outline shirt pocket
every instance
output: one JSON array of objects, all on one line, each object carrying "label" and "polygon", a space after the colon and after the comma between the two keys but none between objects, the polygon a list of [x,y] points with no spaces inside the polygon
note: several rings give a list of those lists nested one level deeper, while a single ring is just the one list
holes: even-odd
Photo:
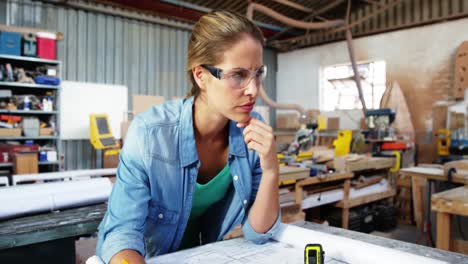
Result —
[{"label": "shirt pocket", "polygon": [[179,212],[172,210],[168,209],[161,204],[157,204],[150,202],[149,209],[148,218],[146,226],[145,235],[145,241],[146,245],[147,257],[151,257],[162,254],[168,253],[172,246],[175,240],[176,231],[178,226]]},{"label": "shirt pocket", "polygon": [[178,222],[179,214],[178,212],[173,210],[167,209],[163,206],[159,204],[155,204],[150,202],[149,209],[149,213],[148,215],[151,220],[155,223],[160,224],[175,224]]}]

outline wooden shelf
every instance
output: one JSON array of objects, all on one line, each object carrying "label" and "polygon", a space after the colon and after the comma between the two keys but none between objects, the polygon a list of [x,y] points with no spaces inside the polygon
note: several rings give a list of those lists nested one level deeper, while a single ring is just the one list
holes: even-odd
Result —
[{"label": "wooden shelf", "polygon": [[[57,161],[40,161],[39,160],[38,165],[57,165],[61,162]],[[0,163],[0,167],[12,167],[13,165],[13,163]]]},{"label": "wooden shelf", "polygon": [[50,115],[54,114],[58,114],[58,111],[51,111],[33,110],[0,110],[0,114],[37,114]]},{"label": "wooden shelf", "polygon": [[0,82],[0,87],[5,87],[24,88],[39,89],[52,90],[56,90],[60,89],[60,86],[49,85],[45,85],[28,83],[9,82]]},{"label": "wooden shelf", "polygon": [[60,64],[60,61],[56,60],[52,60],[39,58],[35,57],[17,56],[12,55],[0,54],[0,59],[5,59],[22,61],[39,63],[52,64],[56,65]]},{"label": "wooden shelf", "polygon": [[358,197],[349,200],[346,207],[344,205],[344,201],[342,201],[338,202],[335,206],[341,208],[352,208],[361,205],[370,203],[376,201],[395,196],[396,192],[394,189],[389,189],[387,190],[379,193],[375,193]]},{"label": "wooden shelf", "polygon": [[0,140],[45,140],[58,139],[58,136],[46,136],[30,137],[26,137],[20,136],[22,137],[0,137]]}]

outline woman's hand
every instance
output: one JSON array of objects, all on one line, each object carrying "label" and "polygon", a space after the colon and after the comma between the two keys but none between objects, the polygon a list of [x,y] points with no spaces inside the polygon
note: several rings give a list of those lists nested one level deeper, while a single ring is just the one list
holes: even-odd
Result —
[{"label": "woman's hand", "polygon": [[260,162],[263,173],[274,173],[274,175],[279,175],[279,168],[277,158],[276,146],[274,137],[273,130],[270,126],[259,120],[254,118],[250,118],[249,122],[236,124],[239,127],[245,127],[243,132],[244,140],[247,145],[249,149],[255,150],[258,154],[260,158]]}]

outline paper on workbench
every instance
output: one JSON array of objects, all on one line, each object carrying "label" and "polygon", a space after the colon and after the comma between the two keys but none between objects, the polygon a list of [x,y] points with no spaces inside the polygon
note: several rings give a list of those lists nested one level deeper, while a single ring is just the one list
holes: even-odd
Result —
[{"label": "paper on workbench", "polygon": [[282,223],[280,233],[273,239],[278,240],[261,245],[257,245],[242,238],[235,239],[213,243],[198,247],[173,253],[160,256],[147,260],[147,264],[173,264],[177,263],[192,264],[205,263],[254,264],[273,263],[277,264],[304,263],[304,249],[306,244],[311,243],[317,243],[321,244],[325,252],[325,263],[330,264],[347,263],[352,264],[356,263],[363,264],[409,263],[414,264],[439,264],[444,262],[396,250],[375,245],[361,241],[285,224]]},{"label": "paper on workbench", "polygon": [[[221,264],[225,263],[234,264],[269,264],[273,263],[284,264],[292,264],[303,263],[304,259],[303,250],[284,243],[277,242],[273,242],[261,245],[257,245],[247,241],[243,238],[238,238],[209,244],[199,247],[160,256],[147,261],[148,264],[169,264],[182,263],[186,264],[213,263]],[[347,263],[326,256],[325,261],[326,264],[330,264]]]},{"label": "paper on workbench", "polygon": [[420,256],[397,250],[368,243],[362,241],[340,236],[330,234],[318,231],[307,229],[292,225],[282,224],[279,233],[273,238],[282,243],[291,245],[296,248],[304,248],[307,243],[317,243],[321,244],[325,252],[328,256],[346,263],[373,264],[377,263],[382,264],[406,263],[417,264],[437,264],[448,263],[442,261]]}]

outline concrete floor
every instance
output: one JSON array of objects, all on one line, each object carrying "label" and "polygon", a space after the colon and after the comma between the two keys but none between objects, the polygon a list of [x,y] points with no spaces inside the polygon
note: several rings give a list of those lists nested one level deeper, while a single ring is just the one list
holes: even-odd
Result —
[{"label": "concrete floor", "polygon": [[86,260],[90,257],[94,255],[95,255],[95,251],[97,238],[95,237],[81,237],[80,239],[76,240],[75,244],[76,250],[76,264],[85,264]]}]

